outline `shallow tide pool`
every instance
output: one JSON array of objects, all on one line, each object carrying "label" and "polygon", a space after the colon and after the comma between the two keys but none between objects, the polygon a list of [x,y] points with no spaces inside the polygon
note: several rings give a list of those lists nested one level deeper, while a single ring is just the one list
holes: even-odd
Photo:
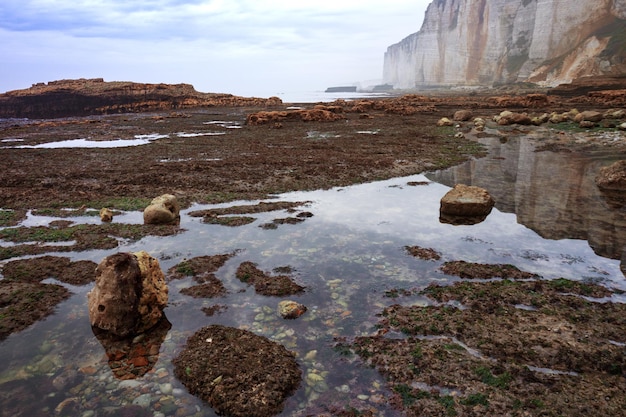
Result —
[{"label": "shallow tide pool", "polygon": [[[180,289],[194,284],[191,278],[169,282],[170,301],[165,313],[169,324],[148,341],[159,357],[146,373],[135,379],[121,381],[114,376],[105,354],[106,346],[95,337],[89,323],[86,294],[93,286],[69,287],[75,295],[58,306],[55,314],[0,343],[0,381],[13,404],[23,403],[24,415],[52,415],[60,403],[73,401],[80,416],[112,415],[131,405],[147,408],[153,416],[215,416],[209,405],[191,396],[174,377],[171,361],[191,334],[205,325],[220,324],[246,329],[280,343],[296,353],[304,376],[301,388],[287,401],[282,415],[298,415],[323,404],[350,405],[360,409],[374,408],[381,415],[396,415],[385,404],[384,380],[375,372],[334,348],[337,340],[376,333],[377,315],[384,307],[398,302],[426,304],[431,301],[417,295],[394,300],[385,293],[393,289],[421,289],[432,283],[449,283],[458,280],[439,271],[442,262],[456,260],[484,263],[507,263],[550,279],[561,277],[596,282],[626,291],[626,282],[619,259],[624,247],[625,205],[612,204],[594,187],[593,178],[600,167],[611,162],[611,156],[537,152],[522,139],[506,142],[484,139],[491,156],[440,172],[329,190],[289,193],[275,197],[281,201],[311,201],[300,209],[314,214],[300,224],[282,224],[274,230],[258,227],[275,219],[295,216],[284,211],[257,214],[255,223],[238,227],[211,225],[188,215],[192,211],[218,207],[214,205],[196,205],[181,212],[181,234],[169,237],[149,237],[109,251],[99,250],[57,255],[96,262],[113,253],[145,250],[158,259],[164,271],[188,258],[237,252],[216,274],[229,291],[225,297],[198,300],[178,293]],[[307,288],[303,295],[291,297],[309,308],[298,320],[282,320],[275,311],[282,298],[261,296],[234,276],[238,265],[249,260],[265,271],[290,266],[294,280]],[[459,182],[485,187],[493,194],[498,204],[484,222],[469,226],[457,226],[439,222],[439,201],[452,185]],[[428,261],[408,256],[405,246],[431,248],[443,255],[441,261]],[[29,215],[25,225],[46,225],[56,218]],[[129,213],[113,220],[127,223],[141,223],[141,213]],[[222,305],[217,314],[208,317],[201,308]],[[94,222],[94,218],[75,218],[75,222]],[[234,202],[224,206],[257,203]]]}]

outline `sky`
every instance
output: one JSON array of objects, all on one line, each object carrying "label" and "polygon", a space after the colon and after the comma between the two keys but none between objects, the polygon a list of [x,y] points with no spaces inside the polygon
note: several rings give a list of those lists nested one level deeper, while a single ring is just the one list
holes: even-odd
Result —
[{"label": "sky", "polygon": [[35,83],[63,79],[86,78],[103,78],[107,81],[127,81],[151,83],[189,83],[202,92],[214,92],[261,97],[296,91],[323,91],[326,87],[359,83],[364,87],[382,81],[383,59],[387,47],[420,30],[428,0],[106,0],[0,0],[0,92],[26,88]]}]

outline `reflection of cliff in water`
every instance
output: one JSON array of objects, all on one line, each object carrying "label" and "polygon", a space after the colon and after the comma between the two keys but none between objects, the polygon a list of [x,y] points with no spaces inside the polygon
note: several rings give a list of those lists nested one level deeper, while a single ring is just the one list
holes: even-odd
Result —
[{"label": "reflection of cliff in water", "polygon": [[496,201],[496,209],[516,214],[518,223],[525,225],[546,239],[586,239],[596,254],[607,258],[620,259],[626,243],[626,203],[624,193],[608,195],[600,191],[594,181],[599,169],[616,161],[618,156],[606,153],[558,152],[541,151],[537,153],[531,142],[522,138],[501,142],[499,138],[485,138],[479,140],[490,147],[490,156],[443,171],[427,175],[432,180],[450,186],[459,183],[483,187],[489,191]]}]

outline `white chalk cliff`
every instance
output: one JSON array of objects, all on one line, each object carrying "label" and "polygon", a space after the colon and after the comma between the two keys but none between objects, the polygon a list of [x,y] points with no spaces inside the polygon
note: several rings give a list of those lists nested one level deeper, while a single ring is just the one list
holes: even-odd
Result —
[{"label": "white chalk cliff", "polygon": [[433,0],[427,9],[421,30],[389,48],[385,54],[383,77],[385,82],[397,88],[418,88],[422,87],[494,85],[528,81],[548,86],[569,82],[581,76],[598,75],[613,75],[626,73],[626,0]]}]

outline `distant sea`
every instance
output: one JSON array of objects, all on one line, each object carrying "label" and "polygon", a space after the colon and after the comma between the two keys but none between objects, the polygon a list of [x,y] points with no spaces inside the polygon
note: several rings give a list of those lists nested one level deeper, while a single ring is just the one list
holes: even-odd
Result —
[{"label": "distant sea", "polygon": [[354,93],[326,93],[322,91],[313,91],[311,92],[291,92],[263,94],[262,95],[256,94],[247,95],[241,94],[236,94],[238,95],[250,97],[251,96],[265,98],[273,96],[279,97],[284,103],[306,103],[331,102],[338,99],[351,100],[378,97],[389,97],[393,94],[385,93],[360,92]]}]

